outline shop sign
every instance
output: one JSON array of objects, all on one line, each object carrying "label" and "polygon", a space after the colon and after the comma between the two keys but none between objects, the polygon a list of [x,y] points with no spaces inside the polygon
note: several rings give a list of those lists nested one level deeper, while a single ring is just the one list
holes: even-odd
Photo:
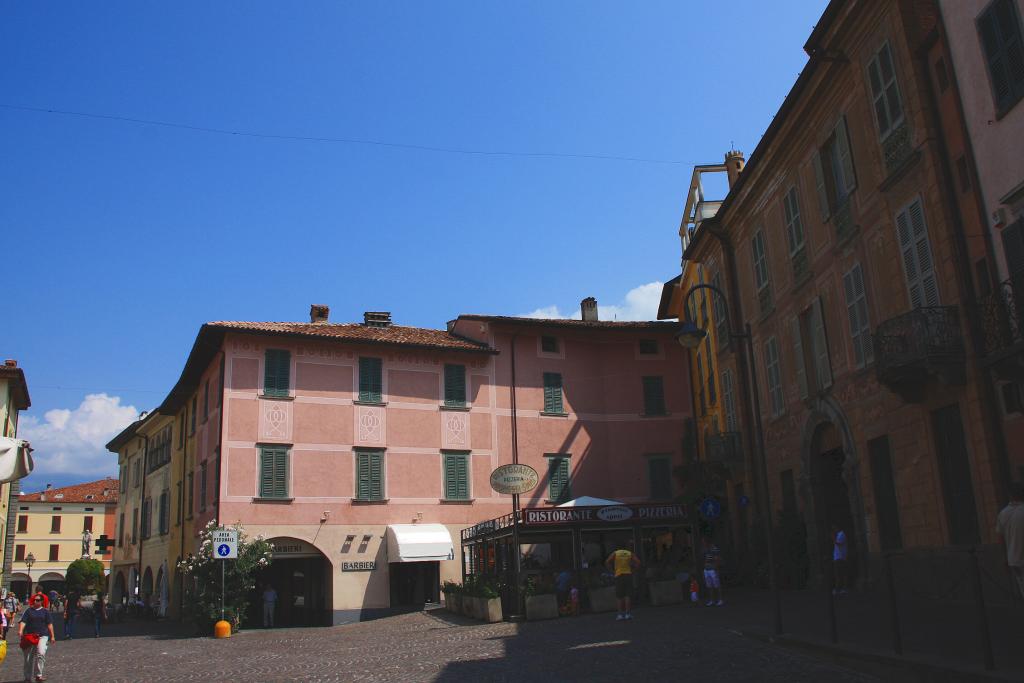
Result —
[{"label": "shop sign", "polygon": [[514,464],[508,464],[497,467],[490,475],[490,484],[492,489],[499,493],[512,494],[519,494],[526,493],[536,488],[539,482],[539,476],[536,470],[528,465]]},{"label": "shop sign", "polygon": [[684,506],[677,504],[639,504],[626,506],[555,508],[525,508],[523,520],[525,525],[551,525],[581,523],[613,523],[630,520],[636,523],[664,520],[682,520],[687,518]]},{"label": "shop sign", "polygon": [[287,538],[285,539],[269,539],[273,546],[272,556],[276,559],[282,559],[319,556],[321,553],[315,547],[308,543],[295,539]]},{"label": "shop sign", "polygon": [[367,571],[372,571],[376,569],[376,561],[356,561],[354,562],[342,562],[342,572]]}]

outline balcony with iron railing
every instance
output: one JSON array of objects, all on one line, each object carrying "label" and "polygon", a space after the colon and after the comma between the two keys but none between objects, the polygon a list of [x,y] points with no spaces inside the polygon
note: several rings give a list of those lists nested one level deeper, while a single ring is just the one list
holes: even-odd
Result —
[{"label": "balcony with iron railing", "polygon": [[986,355],[998,373],[1007,379],[1024,380],[1024,274],[1016,278],[1012,278],[1003,282],[992,292],[981,299],[979,303],[982,331]]},{"label": "balcony with iron railing", "polygon": [[706,458],[708,462],[719,463],[732,466],[742,466],[744,462],[742,447],[741,436],[740,432],[723,432],[716,434],[710,434],[705,437]]},{"label": "balcony with iron railing", "polygon": [[874,335],[875,361],[877,376],[880,383],[900,395],[909,402],[923,401],[926,386],[936,379],[948,384],[963,384],[965,380],[965,350],[956,306],[937,306],[918,308],[880,323]]}]

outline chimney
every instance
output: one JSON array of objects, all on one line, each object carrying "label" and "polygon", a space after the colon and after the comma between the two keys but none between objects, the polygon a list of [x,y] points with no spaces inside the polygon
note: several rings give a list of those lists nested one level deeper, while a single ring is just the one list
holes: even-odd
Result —
[{"label": "chimney", "polygon": [[329,306],[325,305],[313,304],[310,308],[310,323],[327,323],[329,319]]},{"label": "chimney", "polygon": [[7,367],[12,368],[16,368],[17,366],[17,361],[13,359],[6,359],[4,362],[4,366]]},{"label": "chimney", "polygon": [[581,312],[583,321],[599,321],[597,302],[594,297],[587,297],[581,301]]},{"label": "chimney", "polygon": [[52,484],[48,483],[46,486],[46,491],[50,491],[53,487]]},{"label": "chimney", "polygon": [[391,313],[382,311],[368,311],[364,313],[364,325],[368,327],[390,327],[392,323],[391,318]]},{"label": "chimney", "polygon": [[737,150],[731,150],[725,154],[725,164],[727,168],[728,182],[730,188],[736,183],[745,165],[745,161],[743,153]]}]

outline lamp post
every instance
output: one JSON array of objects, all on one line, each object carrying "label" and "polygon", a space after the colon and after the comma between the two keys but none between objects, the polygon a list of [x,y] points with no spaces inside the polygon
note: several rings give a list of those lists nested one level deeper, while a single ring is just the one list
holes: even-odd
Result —
[{"label": "lamp post", "polygon": [[26,596],[27,597],[32,595],[32,590],[31,569],[35,562],[35,558],[33,553],[29,552],[24,561],[27,567],[28,585]]},{"label": "lamp post", "polygon": [[768,474],[760,407],[759,393],[755,368],[752,332],[748,322],[742,333],[735,331],[729,317],[729,309],[727,297],[718,287],[708,284],[699,284],[690,288],[683,302],[684,320],[675,336],[680,345],[689,349],[697,348],[707,335],[707,331],[699,327],[696,322],[689,317],[689,302],[694,293],[700,289],[707,289],[722,299],[728,325],[728,334],[731,339],[746,341],[749,369],[749,385],[747,389],[750,397],[754,421],[755,446],[760,470],[758,486],[763,518],[767,528],[767,546],[769,570],[769,582],[774,604],[774,635],[782,635],[781,601],[778,586],[774,553],[773,527],[768,483],[767,478]]}]

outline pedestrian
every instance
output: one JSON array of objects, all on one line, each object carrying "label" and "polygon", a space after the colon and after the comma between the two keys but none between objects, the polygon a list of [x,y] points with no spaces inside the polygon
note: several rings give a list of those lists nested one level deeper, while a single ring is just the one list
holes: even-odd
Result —
[{"label": "pedestrian", "polygon": [[633,618],[631,612],[631,596],[633,588],[633,570],[640,568],[640,562],[633,551],[633,541],[628,541],[623,547],[613,551],[605,561],[605,565],[614,573],[615,591],[618,603],[618,612],[616,620],[629,620]]},{"label": "pedestrian", "polygon": [[560,608],[565,607],[569,602],[569,591],[571,587],[572,579],[572,574],[568,568],[564,568],[556,577],[555,580],[556,598]]},{"label": "pedestrian", "polygon": [[843,530],[836,524],[832,524],[831,528],[833,544],[833,554],[832,558],[833,570],[833,595],[843,595],[847,594],[847,570],[848,548],[847,536]]},{"label": "pedestrian", "polygon": [[[49,609],[50,603],[49,598],[43,590],[43,588],[41,585],[37,585],[35,591],[36,592],[32,595],[41,597],[42,601],[43,607]],[[27,604],[31,604],[31,595]]]},{"label": "pedestrian", "polygon": [[263,625],[267,628],[274,628],[274,615],[278,598],[277,593],[270,583],[264,584],[263,601]]},{"label": "pedestrian", "polygon": [[7,624],[3,627],[2,634],[3,639],[6,640],[8,629],[13,622],[17,614],[19,607],[18,600],[14,592],[9,590],[3,600],[2,607],[6,617]]},{"label": "pedestrian", "polygon": [[73,639],[74,623],[81,607],[81,603],[80,598],[77,592],[72,591],[68,594],[63,615],[64,625],[64,635],[65,639]]},{"label": "pedestrian", "polygon": [[46,680],[43,674],[46,653],[48,648],[55,640],[52,618],[48,609],[44,607],[41,595],[33,595],[28,609],[23,613],[19,622],[19,644],[24,656],[24,681],[40,683]]},{"label": "pedestrian", "polygon": [[1010,497],[1008,505],[998,514],[997,519],[996,531],[1001,543],[1005,546],[1007,567],[1015,583],[1020,597],[1024,599],[1024,483],[1017,482],[1010,485]]},{"label": "pedestrian", "polygon": [[103,592],[97,594],[93,604],[93,609],[95,636],[96,638],[100,637],[101,626],[103,622],[107,621],[108,617],[107,606]]},{"label": "pedestrian", "polygon": [[721,557],[721,551],[712,541],[709,537],[704,537],[702,542],[704,559],[704,575],[707,592],[707,599],[704,606],[724,606],[722,595],[720,571]]}]

